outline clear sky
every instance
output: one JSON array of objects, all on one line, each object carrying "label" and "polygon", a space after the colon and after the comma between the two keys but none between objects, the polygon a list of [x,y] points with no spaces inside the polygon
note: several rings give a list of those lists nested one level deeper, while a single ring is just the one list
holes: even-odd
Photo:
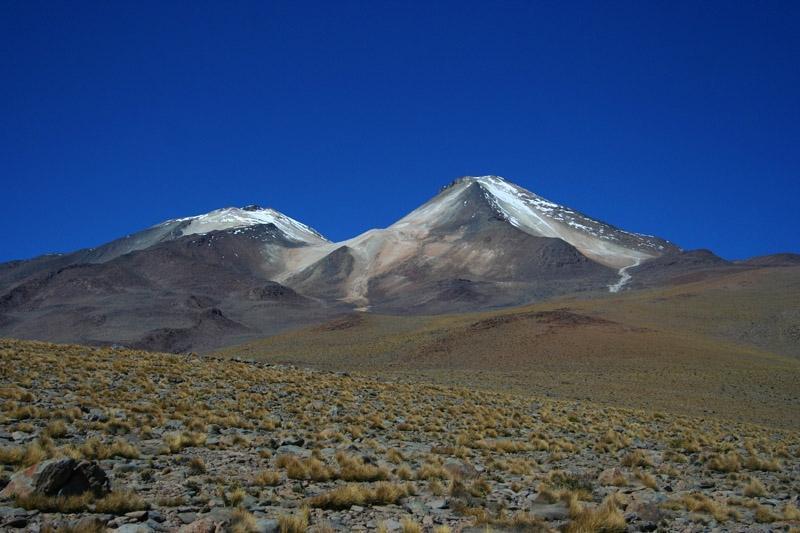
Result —
[{"label": "clear sky", "polygon": [[392,223],[459,175],[499,174],[545,197],[624,228],[665,237],[686,248],[707,247],[730,259],[800,248],[800,2],[676,2],[396,1],[112,2],[8,0],[0,4],[0,261],[96,245],[164,220],[250,202],[273,207],[337,240]]}]

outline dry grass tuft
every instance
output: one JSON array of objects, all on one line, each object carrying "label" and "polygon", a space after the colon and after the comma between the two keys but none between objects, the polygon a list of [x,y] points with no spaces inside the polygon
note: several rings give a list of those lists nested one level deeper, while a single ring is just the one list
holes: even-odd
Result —
[{"label": "dry grass tuft", "polygon": [[748,497],[760,497],[765,496],[766,490],[762,482],[756,478],[751,478],[749,482],[745,486],[743,490],[743,494]]},{"label": "dry grass tuft", "polygon": [[306,533],[309,525],[309,512],[307,508],[303,508],[296,514],[280,516],[278,520],[279,524],[280,533]]},{"label": "dry grass tuft", "polygon": [[336,459],[340,467],[337,477],[345,481],[368,482],[386,480],[390,477],[388,470],[369,464],[365,464],[362,458],[340,452],[336,454]]},{"label": "dry grass tuft", "polygon": [[610,496],[601,504],[597,507],[592,509],[587,507],[576,508],[571,504],[571,513],[572,519],[565,529],[566,533],[622,532],[626,531],[627,525],[623,515],[617,506],[614,497]]},{"label": "dry grass tuft", "polygon": [[695,492],[684,496],[681,500],[688,511],[708,513],[713,516],[718,522],[726,522],[733,514],[723,503],[715,501],[703,494]]},{"label": "dry grass tuft", "polygon": [[255,533],[259,531],[255,517],[250,512],[243,508],[235,508],[231,514],[231,521],[227,529],[231,533]]},{"label": "dry grass tuft", "polygon": [[164,441],[167,447],[168,453],[176,453],[187,447],[199,447],[204,445],[207,439],[207,434],[188,432],[172,432],[174,433],[169,433],[164,436]]},{"label": "dry grass tuft", "polygon": [[147,509],[149,506],[141,497],[130,491],[113,492],[102,498],[96,500],[90,492],[79,496],[54,496],[32,495],[15,498],[16,506],[31,510],[38,510],[42,512],[67,513],[78,513],[87,511],[92,504],[96,512],[120,515],[125,513]]},{"label": "dry grass tuft", "polygon": [[281,476],[279,472],[268,470],[264,470],[255,475],[254,481],[255,485],[264,487],[267,486],[278,486],[281,482]]},{"label": "dry grass tuft", "polygon": [[382,505],[393,504],[402,498],[412,493],[414,488],[407,484],[398,484],[386,482],[380,482],[373,485],[349,484],[335,488],[330,491],[309,499],[309,506],[327,509],[347,509],[354,505]]},{"label": "dry grass tuft", "polygon": [[735,452],[729,452],[725,454],[718,454],[711,456],[707,462],[708,468],[712,470],[725,473],[738,472],[741,468],[741,458],[739,454]]}]

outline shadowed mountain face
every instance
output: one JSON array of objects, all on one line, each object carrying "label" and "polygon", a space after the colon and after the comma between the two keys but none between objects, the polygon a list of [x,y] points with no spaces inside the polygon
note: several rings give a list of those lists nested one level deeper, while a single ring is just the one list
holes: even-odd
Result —
[{"label": "shadowed mountain face", "polygon": [[388,228],[371,230],[345,242],[331,243],[313,229],[274,210],[252,206],[220,209],[203,215],[171,220],[95,248],[0,265],[0,335],[48,340],[122,344],[171,351],[204,351],[316,322],[353,309],[413,314],[465,311],[521,304],[567,294],[596,294],[662,285],[685,276],[712,276],[719,272],[794,261],[793,256],[731,264],[707,252],[685,252],[663,239],[626,232],[549,201],[495,176],[461,178],[443,189],[438,195]]}]

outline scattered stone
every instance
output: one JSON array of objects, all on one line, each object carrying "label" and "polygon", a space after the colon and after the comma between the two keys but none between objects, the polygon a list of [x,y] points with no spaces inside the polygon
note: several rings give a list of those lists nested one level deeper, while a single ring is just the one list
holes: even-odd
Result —
[{"label": "scattered stone", "polygon": [[429,508],[434,509],[444,509],[448,507],[448,503],[446,499],[436,499],[431,501],[427,504]]},{"label": "scattered stone", "polygon": [[305,458],[311,457],[313,451],[294,445],[281,445],[276,451],[277,455],[285,454],[292,455],[300,457]]},{"label": "scattered stone", "polygon": [[221,523],[216,522],[210,518],[202,518],[180,528],[178,533],[222,533],[224,529]]},{"label": "scattered stone", "polygon": [[460,461],[450,460],[445,462],[443,466],[454,479],[460,479],[467,480],[476,478],[479,474],[475,467],[470,464]]},{"label": "scattered stone", "polygon": [[115,531],[119,533],[150,533],[154,531],[152,528],[145,524],[135,523],[125,524],[118,527]]},{"label": "scattered stone", "polygon": [[262,518],[256,520],[256,531],[259,533],[277,533],[279,530],[279,524],[277,520],[271,519],[266,519]]},{"label": "scattered stone", "polygon": [[549,504],[543,503],[535,503],[531,505],[530,512],[542,519],[550,521],[558,521],[567,519],[569,515],[568,509],[565,503],[561,502]]}]

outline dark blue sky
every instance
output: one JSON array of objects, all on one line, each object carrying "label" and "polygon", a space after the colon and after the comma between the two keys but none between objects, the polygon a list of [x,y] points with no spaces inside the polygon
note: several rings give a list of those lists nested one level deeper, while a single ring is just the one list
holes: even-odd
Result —
[{"label": "dark blue sky", "polygon": [[0,261],[95,245],[170,218],[200,213],[222,206],[255,203],[272,206],[337,240],[392,223],[455,177],[467,174],[498,174],[548,198],[627,229],[662,236],[688,248],[707,247],[730,259],[800,248],[800,2],[766,2],[406,2],[38,2],[27,0],[0,3],[0,175],[2,190]]}]

